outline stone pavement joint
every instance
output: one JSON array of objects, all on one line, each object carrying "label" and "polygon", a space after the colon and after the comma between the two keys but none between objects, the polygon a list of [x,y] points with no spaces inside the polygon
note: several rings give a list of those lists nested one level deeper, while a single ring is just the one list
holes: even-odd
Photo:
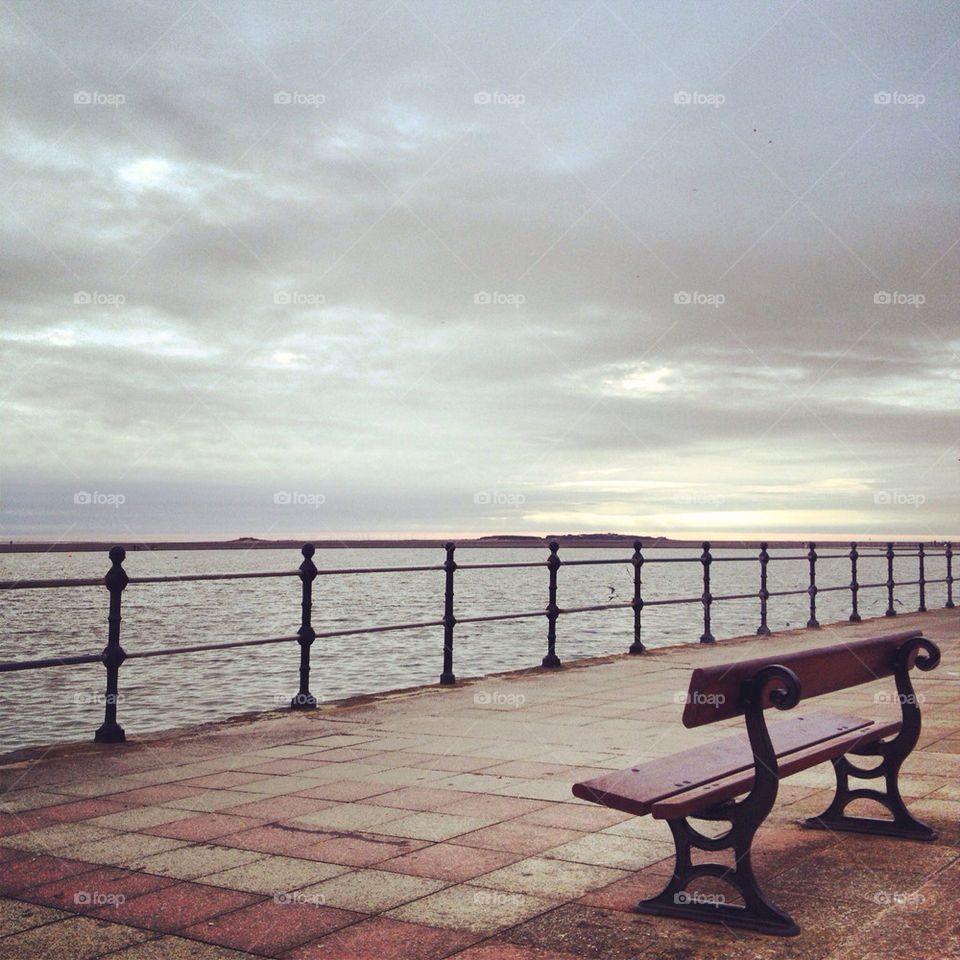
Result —
[{"label": "stone pavement joint", "polygon": [[[938,611],[650,651],[643,656],[609,656],[555,670],[519,671],[449,688],[429,687],[301,713],[282,711],[160,734],[115,745],[75,744],[0,756],[0,958],[70,957],[79,960],[264,960],[382,960],[541,960],[746,957],[839,960],[960,957],[960,612]],[[802,830],[796,821],[823,810],[832,795],[833,773],[828,763],[788,779],[755,842],[754,866],[768,895],[798,920],[800,936],[782,939],[630,912],[635,901],[660,891],[672,872],[672,845],[666,824],[583,803],[570,793],[573,782],[718,738],[743,727],[740,719],[703,730],[684,730],[679,719],[690,672],[695,666],[765,656],[915,628],[940,645],[943,659],[937,671],[912,674],[923,712],[922,740],[903,768],[902,787],[910,809],[939,832],[935,843]],[[880,718],[898,715],[892,682],[881,681],[832,696],[826,708]]]}]

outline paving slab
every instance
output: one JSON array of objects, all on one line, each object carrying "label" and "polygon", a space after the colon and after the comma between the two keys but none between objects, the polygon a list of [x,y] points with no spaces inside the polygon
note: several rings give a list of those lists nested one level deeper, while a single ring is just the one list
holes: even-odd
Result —
[{"label": "paving slab", "polygon": [[196,923],[183,929],[182,933],[186,936],[227,947],[248,950],[258,955],[275,956],[281,955],[309,941],[315,940],[327,933],[363,919],[362,915],[290,897],[286,899],[273,898]]},{"label": "paving slab", "polygon": [[205,874],[197,878],[201,882],[232,889],[274,896],[280,894],[287,894],[299,889],[347,872],[350,868],[342,865],[335,865],[318,861],[282,856],[260,855],[258,859],[227,869]]},{"label": "paving slab", "polygon": [[4,898],[0,897],[0,930],[5,936],[17,933],[60,920],[68,918],[71,914],[60,909],[37,904]]},{"label": "paving slab", "polygon": [[390,911],[386,915],[391,918],[462,931],[489,935],[512,927],[530,917],[544,913],[554,908],[556,903],[541,897],[511,891],[497,890],[470,884],[459,884],[444,889],[438,892]]},{"label": "paving slab", "polygon": [[[753,957],[840,960],[960,957],[960,712],[960,612],[943,610],[870,621],[666,649],[461,684],[379,696],[360,705],[330,704],[311,714],[286,711],[159,734],[114,745],[82,743],[0,761],[0,957],[238,960],[337,958],[532,960]],[[666,824],[609,810],[572,797],[571,783],[742,730],[742,719],[688,731],[680,724],[681,699],[693,667],[806,648],[919,627],[942,647],[941,668],[915,680],[925,717],[920,748],[905,763],[902,789],[911,809],[939,831],[934,843],[802,830],[796,820],[822,811],[833,794],[828,764],[789,779],[756,839],[753,862],[769,897],[796,917],[802,931],[797,938],[773,938],[711,925],[633,914],[632,904],[661,890],[672,872],[672,846]],[[842,693],[823,706],[871,716],[896,715],[888,686],[881,682]]]},{"label": "paving slab", "polygon": [[364,920],[284,955],[284,960],[436,960],[456,954],[460,956],[460,949],[478,940],[478,935],[469,933],[391,919],[382,915]]},{"label": "paving slab", "polygon": [[153,935],[148,931],[91,917],[70,917],[60,921],[36,927],[0,938],[0,947],[4,960],[36,960],[49,957],[68,957],[72,960],[89,960],[130,945],[143,943]]},{"label": "paving slab", "polygon": [[317,897],[322,904],[372,914],[377,914],[427,896],[448,885],[446,881],[375,869],[358,869],[346,872],[339,876],[303,888],[297,893],[309,897]]}]

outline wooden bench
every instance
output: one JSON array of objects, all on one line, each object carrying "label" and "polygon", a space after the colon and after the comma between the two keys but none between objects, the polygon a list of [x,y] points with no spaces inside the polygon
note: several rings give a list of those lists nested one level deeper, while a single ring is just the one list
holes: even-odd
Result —
[{"label": "wooden bench", "polygon": [[[830,759],[836,772],[836,793],[829,807],[820,815],[801,822],[804,827],[869,833],[920,840],[937,839],[930,827],[913,817],[904,804],[897,785],[900,767],[917,742],[922,720],[909,675],[911,668],[933,670],[940,661],[939,649],[917,630],[811,650],[694,669],[681,721],[688,729],[744,715],[747,735],[740,734],[573,785],[574,796],[636,815],[666,820],[674,837],[676,861],[672,879],[659,895],[636,904],[635,912],[707,921],[783,936],[800,932],[792,917],[764,897],[753,871],[751,857],[752,838],[773,807],[781,779]],[[767,724],[763,710],[771,706],[785,711],[803,699],[827,694],[893,675],[902,716],[886,722],[818,711]],[[721,878],[739,893],[744,905],[727,904],[722,896],[689,894],[690,882],[705,876]],[[891,813],[891,820],[848,815],[844,811],[852,801],[865,798],[877,801]],[[691,849],[710,851],[733,850],[733,866],[712,862],[692,864]],[[729,821],[731,827],[719,837],[707,837],[690,824],[688,817],[709,821]],[[848,779],[883,780],[883,789],[850,788]],[[876,758],[868,769],[855,765],[850,756]]]}]

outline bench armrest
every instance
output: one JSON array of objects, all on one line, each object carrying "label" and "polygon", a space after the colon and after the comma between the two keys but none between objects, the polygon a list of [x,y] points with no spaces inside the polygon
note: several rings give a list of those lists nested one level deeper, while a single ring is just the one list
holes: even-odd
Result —
[{"label": "bench armrest", "polygon": [[908,639],[897,650],[894,656],[894,678],[902,714],[902,724],[901,729],[895,741],[898,750],[905,756],[911,751],[918,741],[921,728],[921,713],[919,703],[910,676],[910,670],[914,667],[925,672],[935,669],[940,661],[940,651],[935,643],[921,636]]},{"label": "bench armrest", "polygon": [[781,710],[789,709],[797,705],[801,697],[801,684],[795,672],[777,663],[762,668],[741,682],[739,705],[743,712],[754,760],[754,781],[749,797],[742,802],[764,811],[758,823],[768,814],[776,799],[779,781],[779,766],[764,715],[764,708],[769,705]]}]

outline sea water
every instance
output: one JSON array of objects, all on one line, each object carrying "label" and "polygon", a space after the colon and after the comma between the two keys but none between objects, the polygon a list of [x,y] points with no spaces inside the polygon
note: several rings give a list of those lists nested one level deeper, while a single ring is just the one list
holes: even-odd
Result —
[{"label": "sea water", "polygon": [[[299,685],[299,645],[292,638],[282,643],[126,661],[119,671],[118,721],[130,735],[288,706]],[[300,625],[301,582],[292,575],[284,577],[127,585],[122,598],[121,646],[128,652],[271,637],[294,637]],[[321,571],[400,566],[400,572],[319,575],[313,585],[313,627],[318,633],[394,624],[440,621],[444,611],[444,550],[388,548],[318,550],[313,560]],[[26,746],[90,739],[103,719],[105,669],[95,663],[1,674],[0,687],[0,753]],[[396,632],[317,639],[312,648],[310,690],[321,704],[344,697],[437,682],[442,669],[443,627],[434,626]],[[106,642],[109,593],[98,586],[7,590],[0,592],[0,661],[100,653]],[[458,565],[529,562],[532,566],[489,569],[459,569],[455,576],[455,617],[544,611],[549,598],[545,549],[460,548],[455,553]],[[539,665],[547,649],[547,617],[458,625],[454,632],[454,673],[460,679]],[[128,552],[124,567],[130,578],[240,572],[296,571],[302,558],[297,550],[250,549]],[[620,559],[617,564],[560,566],[557,603],[561,608],[630,602],[634,590],[629,548],[560,549],[561,560]],[[751,594],[751,599],[714,602],[710,630],[717,639],[756,633],[760,618],[757,550],[717,550],[710,570],[712,595]],[[633,611],[628,608],[560,616],[555,650],[562,661],[626,652],[633,640]],[[700,598],[704,586],[698,550],[645,550],[642,599]],[[101,578],[111,564],[104,553],[5,554],[0,559],[1,580]],[[650,648],[697,641],[703,632],[703,608],[699,603],[644,607],[641,642]],[[805,590],[810,569],[800,550],[770,550],[772,560],[768,569],[768,591]],[[805,594],[769,600],[768,623],[773,630],[805,626],[809,616],[809,597]],[[847,619],[851,610],[849,589],[819,593],[816,618],[823,624]],[[851,565],[844,555],[817,561],[819,587],[849,586]],[[858,607],[863,618],[883,615],[887,607],[886,589],[861,590]],[[872,556],[858,562],[860,584],[885,582],[886,560]],[[917,587],[896,589],[896,610],[917,609]],[[916,580],[916,557],[896,560],[895,575],[898,580]],[[927,578],[944,577],[942,555],[927,558]],[[944,584],[928,586],[928,606],[943,605]],[[691,562],[662,564],[659,560],[680,557]]]}]

